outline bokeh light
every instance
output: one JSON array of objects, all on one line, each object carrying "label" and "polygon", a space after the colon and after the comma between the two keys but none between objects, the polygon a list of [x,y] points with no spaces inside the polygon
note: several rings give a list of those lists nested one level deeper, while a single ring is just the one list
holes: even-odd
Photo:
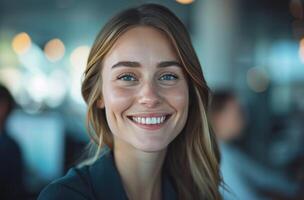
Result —
[{"label": "bokeh light", "polygon": [[3,84],[14,94],[18,93],[22,87],[22,81],[21,83],[22,75],[20,69],[10,66],[6,66],[8,67],[4,67],[0,68],[0,80],[1,84]]},{"label": "bokeh light", "polygon": [[73,100],[78,103],[83,103],[81,95],[81,78],[83,73],[85,69],[86,64],[90,50],[89,46],[87,46],[83,45],[85,46],[80,46],[78,47],[71,53],[70,60],[72,66],[71,67],[71,72],[70,70],[71,76],[71,87],[70,94]]},{"label": "bokeh light", "polygon": [[175,1],[181,4],[190,4],[194,2],[194,0],[177,0]]},{"label": "bokeh light", "polygon": [[86,64],[87,60],[90,50],[91,49],[87,46],[79,46],[71,53],[70,60],[71,63],[74,68],[79,68],[84,69]]},{"label": "bokeh light", "polygon": [[42,74],[34,74],[36,75],[31,75],[29,79],[28,87],[26,88],[29,94],[34,101],[40,103],[47,97],[49,89],[46,77]]},{"label": "bokeh light", "polygon": [[12,43],[12,47],[15,52],[20,55],[24,54],[28,51],[31,46],[31,39],[29,35],[27,33],[24,32],[17,34],[13,39]]},{"label": "bokeh light", "polygon": [[21,55],[18,55],[18,60],[22,66],[24,68],[28,71],[34,74],[39,73],[45,73],[50,69],[49,64],[50,64],[45,57],[43,52],[41,48],[36,44],[33,42],[32,41],[31,47],[27,52]]},{"label": "bokeh light", "polygon": [[46,99],[46,104],[50,107],[56,107],[60,105],[64,99],[68,89],[68,80],[65,71],[59,69],[55,69],[57,70],[52,71],[48,78],[48,85],[49,91],[48,96]]},{"label": "bokeh light", "polygon": [[47,43],[44,48],[44,52],[46,56],[49,61],[54,62],[59,61],[64,55],[65,51],[65,47],[63,43],[60,39],[56,38],[54,39],[53,39],[48,42]]}]

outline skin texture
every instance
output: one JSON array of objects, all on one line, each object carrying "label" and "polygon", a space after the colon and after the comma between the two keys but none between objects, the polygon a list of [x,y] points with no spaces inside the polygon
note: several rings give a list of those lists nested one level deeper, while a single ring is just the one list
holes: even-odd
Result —
[{"label": "skin texture", "polygon": [[[114,153],[116,165],[121,176],[127,193],[130,199],[161,199],[161,169],[165,156],[167,147],[181,131],[185,125],[187,119],[189,99],[188,88],[183,69],[176,53],[168,37],[160,31],[152,27],[144,26],[138,26],[126,31],[116,42],[110,51],[106,56],[102,65],[102,94],[103,98],[99,102],[100,108],[105,108],[108,123],[114,137]],[[173,114],[159,130],[146,130],[134,124],[127,116],[148,113],[169,113]],[[129,63],[124,63],[113,68],[113,65],[122,62],[132,62],[135,66],[131,67]],[[173,61],[178,64],[172,63],[168,65],[167,61]],[[166,65],[166,67],[159,67],[159,65]]]}]

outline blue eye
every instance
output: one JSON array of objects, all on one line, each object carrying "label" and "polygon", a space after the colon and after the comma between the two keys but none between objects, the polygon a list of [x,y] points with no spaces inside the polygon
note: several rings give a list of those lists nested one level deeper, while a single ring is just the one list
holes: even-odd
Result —
[{"label": "blue eye", "polygon": [[162,76],[161,75],[160,80],[166,80],[167,81],[179,79],[178,78],[176,75],[170,74],[166,74]]},{"label": "blue eye", "polygon": [[118,77],[119,80],[128,81],[135,81],[138,79],[134,78],[136,77],[131,74],[124,74],[126,75],[122,75]]}]

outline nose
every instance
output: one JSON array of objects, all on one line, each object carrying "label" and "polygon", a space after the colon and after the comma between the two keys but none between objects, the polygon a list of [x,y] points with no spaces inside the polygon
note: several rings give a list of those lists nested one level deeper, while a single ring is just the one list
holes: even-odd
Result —
[{"label": "nose", "polygon": [[138,102],[140,104],[145,106],[149,108],[152,108],[160,104],[161,102],[161,98],[159,94],[158,93],[157,88],[150,83],[146,83],[148,84],[143,85],[140,90],[138,94],[139,95]]}]

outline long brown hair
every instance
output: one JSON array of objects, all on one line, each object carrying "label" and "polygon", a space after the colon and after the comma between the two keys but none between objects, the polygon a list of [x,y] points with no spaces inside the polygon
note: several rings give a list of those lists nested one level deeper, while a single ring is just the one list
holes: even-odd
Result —
[{"label": "long brown hair", "polygon": [[[99,109],[97,104],[99,99],[102,99],[102,82],[100,70],[102,70],[102,61],[117,39],[125,32],[131,28],[137,26],[151,26],[165,33],[170,39],[182,63],[188,80],[189,94],[189,110],[187,122],[181,133],[169,144],[164,166],[172,178],[174,184],[178,194],[178,199],[209,199],[216,200],[221,199],[219,191],[219,187],[221,183],[221,177],[219,171],[219,153],[216,141],[214,136],[210,130],[207,115],[207,109],[209,105],[210,97],[210,91],[207,85],[198,59],[193,47],[188,33],[182,22],[167,8],[156,4],[146,4],[123,11],[112,18],[103,28],[98,35],[90,52],[86,68],[82,85],[82,94],[84,99],[88,106],[87,117],[87,124],[92,141],[96,143],[100,150],[105,144],[113,150],[113,137],[106,120],[104,109]],[[99,151],[95,154],[98,155]]]}]

